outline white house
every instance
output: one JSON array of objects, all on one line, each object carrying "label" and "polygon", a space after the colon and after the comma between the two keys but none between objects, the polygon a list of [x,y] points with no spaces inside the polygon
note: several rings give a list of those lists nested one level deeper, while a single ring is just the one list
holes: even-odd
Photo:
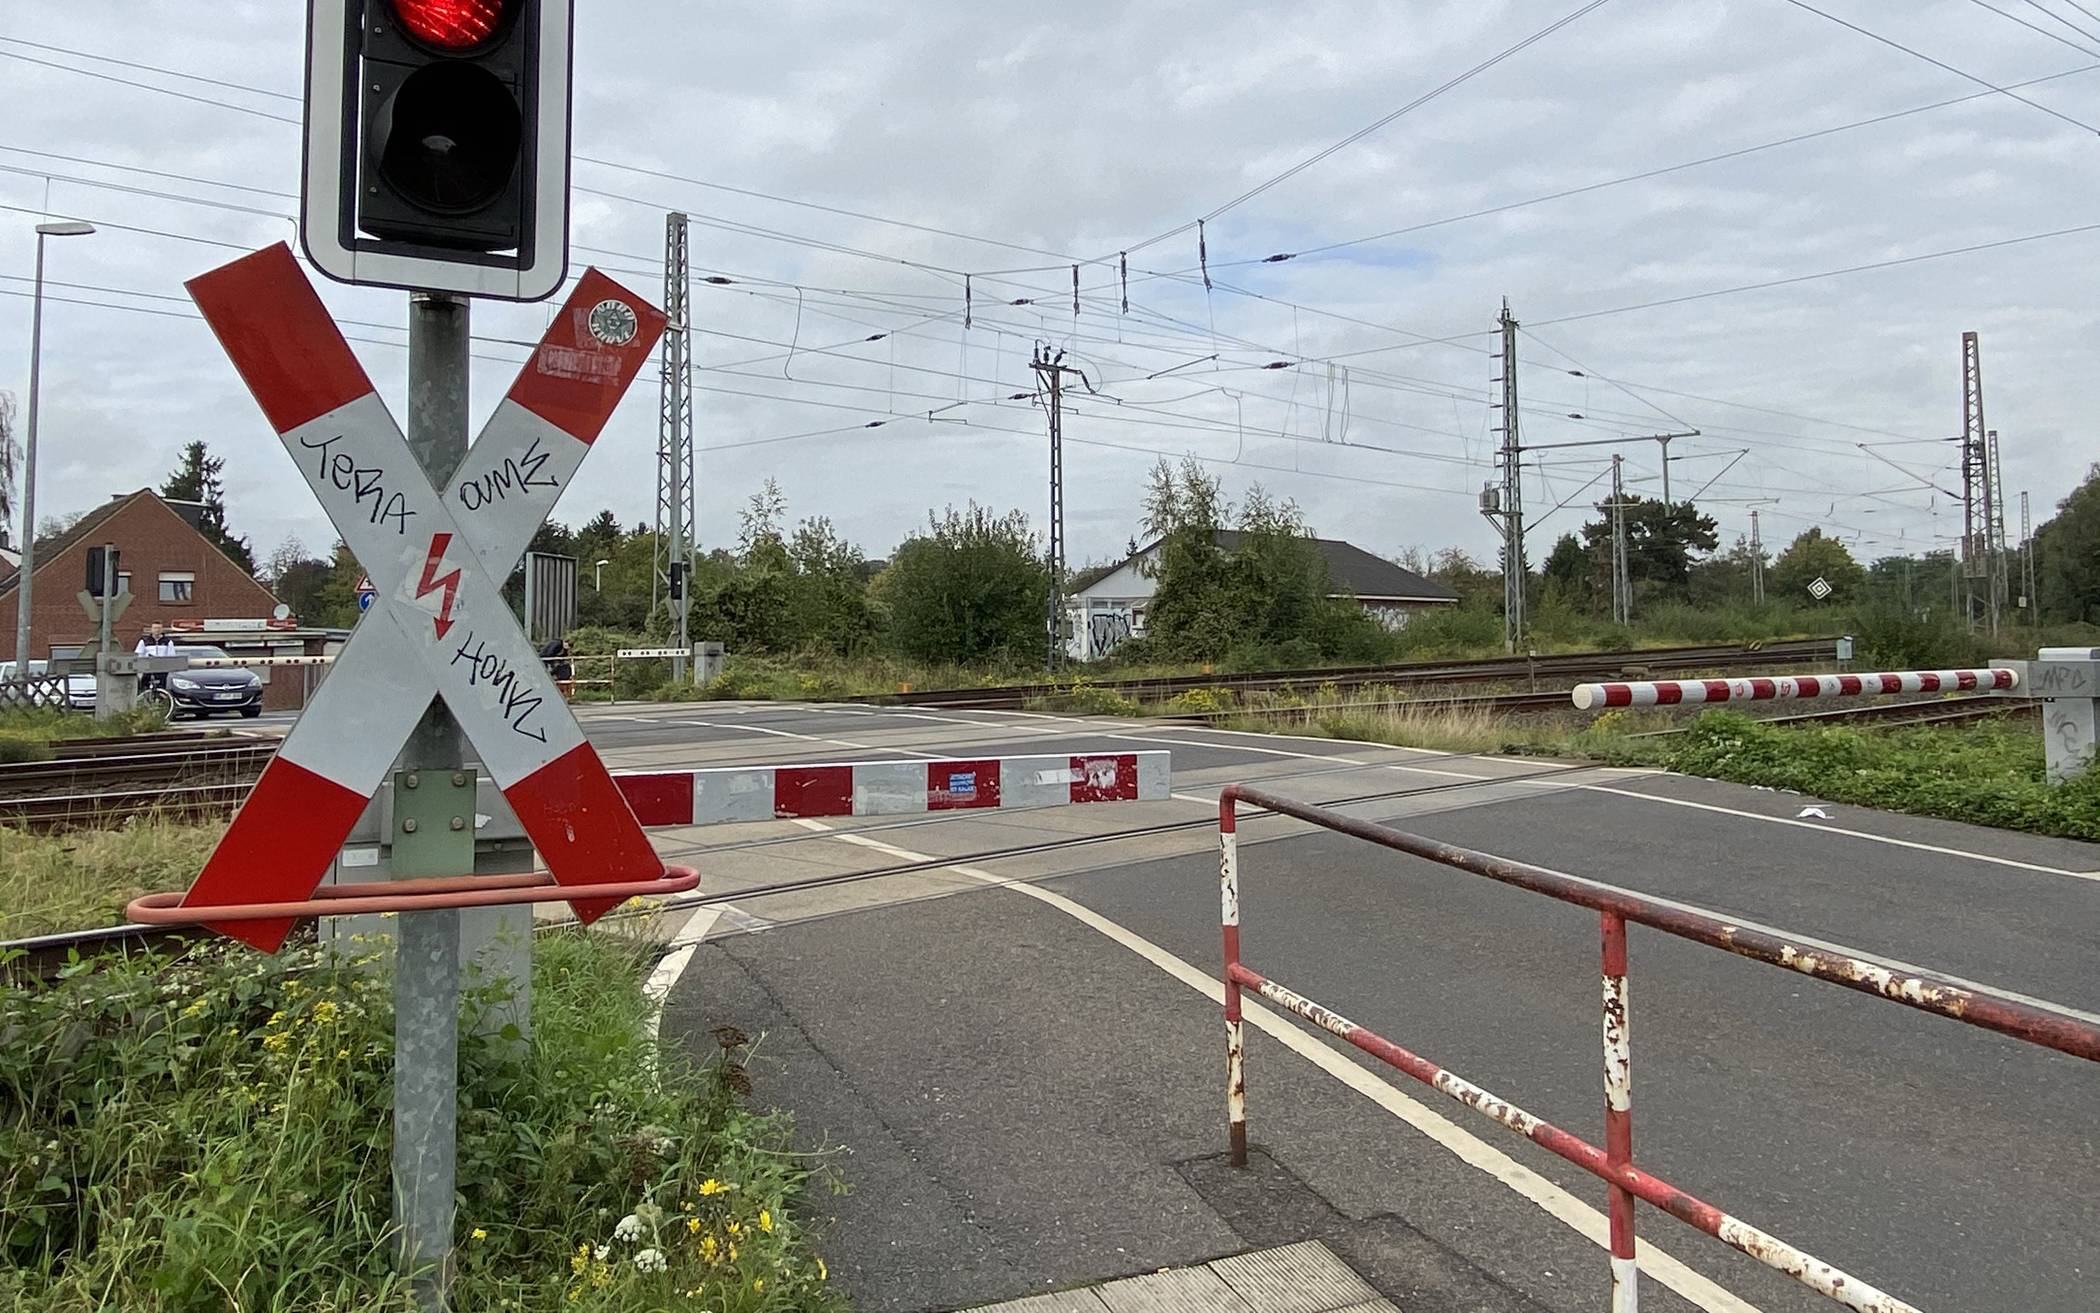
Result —
[{"label": "white house", "polygon": [[[1159,582],[1151,572],[1161,544],[1156,540],[1067,597],[1067,652],[1073,659],[1089,661],[1105,657],[1127,639],[1144,635],[1146,611]],[[1374,554],[1341,540],[1313,539],[1313,544],[1326,563],[1335,597],[1349,597],[1391,629],[1399,629],[1419,610],[1456,605],[1460,599],[1455,592]],[[1240,532],[1220,529],[1214,537],[1218,547],[1229,554],[1237,548]]]}]

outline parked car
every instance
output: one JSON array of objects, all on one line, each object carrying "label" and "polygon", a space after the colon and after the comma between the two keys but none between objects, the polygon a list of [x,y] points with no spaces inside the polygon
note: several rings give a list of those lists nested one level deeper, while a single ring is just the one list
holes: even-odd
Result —
[{"label": "parked car", "polygon": [[17,661],[0,661],[0,683],[22,679],[32,679],[49,674],[49,661],[32,659],[28,664],[27,674],[17,674]]},{"label": "parked car", "polygon": [[[175,672],[166,676],[165,686],[172,699],[174,715],[207,716],[224,712],[236,712],[247,719],[259,716],[262,710],[262,680],[253,671],[238,666],[212,666]],[[182,645],[176,649],[178,654],[195,659],[232,659],[222,648],[204,645]]]},{"label": "parked car", "polygon": [[94,710],[97,699],[96,676],[91,672],[76,672],[65,675],[67,703],[73,709]]}]

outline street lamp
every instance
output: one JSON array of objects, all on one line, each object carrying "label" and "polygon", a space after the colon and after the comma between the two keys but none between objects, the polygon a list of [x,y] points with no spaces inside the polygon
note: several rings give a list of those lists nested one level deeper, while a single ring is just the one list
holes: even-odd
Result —
[{"label": "street lamp", "polygon": [[41,316],[43,297],[44,243],[47,237],[85,236],[95,232],[93,225],[82,221],[60,221],[36,225],[37,236],[32,326],[32,353],[27,412],[22,501],[22,537],[20,553],[15,655],[18,671],[28,671],[29,654],[35,531],[34,508],[39,399]]},{"label": "street lamp", "polygon": [[594,592],[602,591],[602,569],[610,563],[609,559],[599,559],[594,564]]}]

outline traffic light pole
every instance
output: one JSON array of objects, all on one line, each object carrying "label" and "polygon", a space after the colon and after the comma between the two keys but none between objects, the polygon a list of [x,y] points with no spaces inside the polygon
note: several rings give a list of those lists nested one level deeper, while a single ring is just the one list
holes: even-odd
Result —
[{"label": "traffic light pole", "polygon": [[[457,1095],[462,913],[457,908],[404,913],[396,919],[394,1138],[392,1168],[396,1253],[419,1311],[438,1313],[449,1306],[455,1212]],[[413,293],[409,305],[409,380],[406,438],[417,461],[434,485],[443,488],[466,454],[469,380],[469,301],[444,293]],[[465,764],[465,738],[442,699],[433,699],[400,757],[396,781],[404,783],[415,774],[457,774]],[[472,832],[465,833],[465,863],[451,875],[472,870]]]}]

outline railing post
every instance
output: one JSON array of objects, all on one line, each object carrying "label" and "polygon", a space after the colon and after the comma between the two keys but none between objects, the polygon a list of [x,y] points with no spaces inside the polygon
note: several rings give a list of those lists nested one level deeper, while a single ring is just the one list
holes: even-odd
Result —
[{"label": "railing post", "polygon": [[[1602,912],[1602,982],[1606,1160],[1614,1167],[1632,1165],[1631,1089],[1627,935],[1625,918],[1617,913]],[[1612,1283],[1611,1313],[1638,1313],[1638,1270],[1635,1247],[1635,1196],[1623,1187],[1612,1184],[1609,1193],[1609,1229]]]},{"label": "railing post", "polygon": [[1219,798],[1221,913],[1224,964],[1223,989],[1226,1042],[1228,1128],[1230,1164],[1234,1167],[1247,1166],[1244,1055],[1241,991],[1236,975],[1240,962],[1238,883],[1236,841],[1236,790],[1228,786]]}]

